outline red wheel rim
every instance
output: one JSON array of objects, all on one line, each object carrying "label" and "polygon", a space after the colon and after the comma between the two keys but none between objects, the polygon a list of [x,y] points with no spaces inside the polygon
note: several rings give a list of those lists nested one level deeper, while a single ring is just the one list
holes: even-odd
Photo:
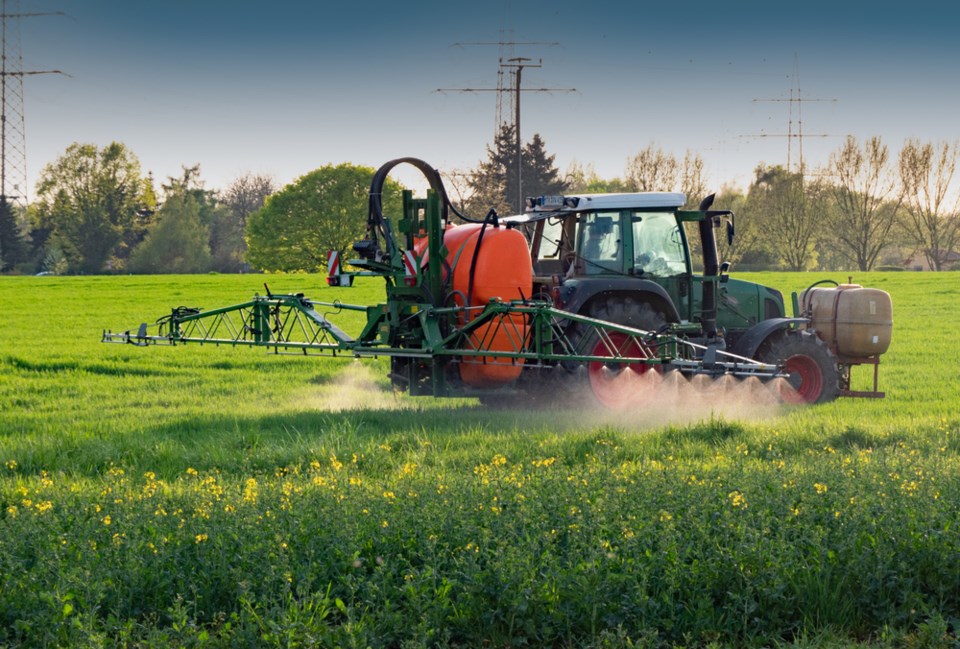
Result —
[{"label": "red wheel rim", "polygon": [[813,358],[805,355],[795,355],[786,359],[784,363],[784,371],[790,375],[788,388],[783,391],[783,400],[792,403],[815,403],[822,392],[824,384],[823,376],[819,366]]},{"label": "red wheel rim", "polygon": [[[652,399],[653,394],[650,387],[631,380],[630,374],[625,376],[623,372],[629,372],[635,376],[643,375],[652,370],[652,366],[641,363],[626,364],[622,363],[607,363],[600,361],[590,361],[587,366],[592,392],[600,403],[609,409],[620,410],[628,407],[642,405]],[[621,333],[609,333],[609,342],[598,341],[590,355],[604,357],[653,357],[651,349],[631,337]]]}]

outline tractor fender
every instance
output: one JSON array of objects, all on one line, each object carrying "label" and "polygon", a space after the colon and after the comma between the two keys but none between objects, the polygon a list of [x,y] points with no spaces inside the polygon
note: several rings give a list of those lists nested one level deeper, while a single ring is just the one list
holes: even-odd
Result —
[{"label": "tractor fender", "polygon": [[744,357],[753,358],[762,344],[774,333],[802,324],[809,324],[809,320],[805,318],[794,318],[780,317],[761,321],[744,332],[738,339],[731,352]]},{"label": "tractor fender", "polygon": [[665,289],[654,281],[632,278],[614,278],[588,279],[579,278],[567,280],[560,287],[561,309],[574,313],[580,313],[585,305],[596,296],[603,294],[627,294],[642,302],[654,302],[662,306],[663,315],[667,322],[680,322],[680,316],[671,298]]}]

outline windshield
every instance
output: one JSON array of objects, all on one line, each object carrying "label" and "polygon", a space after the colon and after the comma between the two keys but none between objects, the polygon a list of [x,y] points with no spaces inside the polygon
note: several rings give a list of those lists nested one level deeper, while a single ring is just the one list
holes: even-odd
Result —
[{"label": "windshield", "polygon": [[638,212],[633,215],[634,253],[634,262],[636,270],[648,275],[661,276],[670,276],[687,273],[687,263],[683,235],[673,212]]}]

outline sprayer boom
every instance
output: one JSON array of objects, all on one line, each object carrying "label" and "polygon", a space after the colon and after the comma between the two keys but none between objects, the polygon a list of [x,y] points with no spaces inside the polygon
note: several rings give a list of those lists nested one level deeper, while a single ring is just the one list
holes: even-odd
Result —
[{"label": "sprayer boom", "polygon": [[[698,346],[673,333],[650,332],[562,311],[545,302],[508,303],[493,301],[483,307],[454,307],[438,308],[425,303],[399,313],[388,303],[373,307],[312,301],[301,294],[258,296],[245,303],[206,311],[179,306],[150,325],[143,323],[135,331],[103,332],[102,341],[140,346],[197,344],[260,347],[276,352],[322,355],[380,356],[427,360],[443,365],[452,364],[504,365],[531,369],[553,364],[601,362],[612,367],[637,365],[670,367],[687,374],[754,376],[765,378],[780,377],[778,367],[716,350],[698,354]],[[345,311],[366,312],[368,320],[361,334],[356,339],[331,322],[330,317]],[[572,322],[597,343],[586,350],[566,333]],[[509,346],[492,349],[492,340],[509,341]],[[398,328],[397,317],[403,320],[402,336],[394,335]],[[439,390],[444,395],[451,394],[452,386]]]}]

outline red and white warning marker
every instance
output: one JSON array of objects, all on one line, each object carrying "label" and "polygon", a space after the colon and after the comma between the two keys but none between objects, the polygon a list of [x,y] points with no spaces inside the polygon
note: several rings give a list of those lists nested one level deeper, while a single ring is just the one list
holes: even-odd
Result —
[{"label": "red and white warning marker", "polygon": [[331,250],[328,253],[328,269],[327,282],[329,286],[340,287],[348,287],[352,286],[353,276],[342,271],[339,251]]}]

